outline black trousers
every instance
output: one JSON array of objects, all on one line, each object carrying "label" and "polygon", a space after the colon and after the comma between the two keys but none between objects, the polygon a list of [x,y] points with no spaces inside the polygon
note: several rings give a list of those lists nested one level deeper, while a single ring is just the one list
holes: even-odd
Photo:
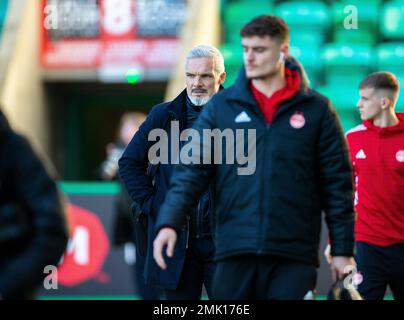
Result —
[{"label": "black trousers", "polygon": [[356,242],[356,258],[358,272],[360,272],[363,278],[362,282],[358,285],[358,290],[365,300],[383,300],[386,291],[387,285],[389,285],[393,294],[395,300],[404,300],[404,244],[398,244],[386,247],[382,247],[362,242]]},{"label": "black trousers", "polygon": [[144,272],[145,261],[145,257],[139,255],[138,249],[136,252],[136,262],[134,266],[133,265],[134,276],[138,293],[143,300],[159,300],[162,295],[162,291],[160,288],[152,286],[146,284],[143,276]]},{"label": "black trousers", "polygon": [[217,267],[214,279],[213,292],[214,299],[225,300],[245,300],[249,299],[264,300],[270,299],[283,300],[299,300],[304,298],[309,291],[314,291],[317,277],[317,271],[315,266],[292,260],[279,257],[269,256],[242,255],[232,257],[219,261]]},{"label": "black trousers", "polygon": [[201,298],[203,286],[204,284],[209,299],[212,299],[212,283],[215,270],[217,264],[213,261],[214,253],[214,244],[212,238],[189,238],[189,245],[186,254],[184,265],[177,288],[174,290],[165,289],[165,296],[167,300],[200,300]]}]

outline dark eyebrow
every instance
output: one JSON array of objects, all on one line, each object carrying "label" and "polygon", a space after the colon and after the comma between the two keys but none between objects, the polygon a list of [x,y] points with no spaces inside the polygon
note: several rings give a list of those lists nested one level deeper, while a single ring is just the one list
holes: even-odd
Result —
[{"label": "dark eyebrow", "polygon": [[[254,50],[261,49],[266,49],[269,47],[263,46],[252,46],[254,47],[249,47]],[[248,46],[242,45],[243,49],[246,49],[247,47]]]}]

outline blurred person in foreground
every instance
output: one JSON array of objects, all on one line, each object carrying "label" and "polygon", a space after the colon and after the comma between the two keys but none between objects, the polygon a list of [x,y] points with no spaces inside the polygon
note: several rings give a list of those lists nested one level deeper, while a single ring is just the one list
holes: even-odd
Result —
[{"label": "blurred person in foreground", "polygon": [[13,131],[3,113],[0,110],[0,299],[35,299],[35,291],[40,287],[45,276],[44,270],[47,265],[57,266],[67,245],[68,235],[64,212],[60,195],[54,182],[49,176],[43,165],[31,147],[27,140]]},{"label": "blurred person in foreground", "polygon": [[133,265],[134,276],[137,288],[141,298],[145,300],[157,300],[161,297],[158,289],[146,285],[143,276],[143,272],[145,263],[145,259],[141,251],[141,243],[139,243],[136,231],[135,218],[132,212],[132,201],[118,176],[118,161],[127,146],[147,116],[140,112],[128,112],[122,115],[119,125],[116,141],[107,145],[107,157],[100,167],[100,175],[103,180],[113,180],[117,179],[121,187],[116,201],[113,222],[112,238],[114,246],[123,246],[125,260],[129,265]]},{"label": "blurred person in foreground", "polygon": [[[216,186],[215,203],[215,237],[217,268],[214,279],[213,298],[219,299],[312,299],[316,283],[322,211],[324,212],[333,243],[331,249],[333,253],[331,268],[335,279],[344,277],[344,270],[347,265],[355,264],[353,254],[354,236],[353,189],[348,152],[340,123],[335,110],[327,99],[308,87],[303,69],[297,61],[288,56],[289,42],[289,32],[286,23],[276,16],[264,15],[255,18],[241,29],[241,33],[244,56],[244,65],[235,84],[214,96],[203,111],[193,127],[203,136],[202,132],[207,129],[230,130],[253,130],[256,139],[244,139],[244,146],[214,145],[224,154],[240,147],[248,152],[256,166],[252,172],[240,174],[239,164],[200,164],[180,165],[174,173],[168,193],[158,215],[157,228],[159,232],[154,244],[154,258],[162,269],[172,258],[178,232],[185,213],[192,207],[208,183],[214,181]],[[209,150],[212,141],[203,139],[201,150]],[[207,156],[216,151],[206,152]]]},{"label": "blurred person in foreground", "polygon": [[[383,300],[388,284],[396,300],[404,300],[404,203],[402,199],[404,192],[404,114],[395,112],[395,108],[399,93],[399,86],[398,81],[394,74],[387,72],[375,72],[363,79],[359,86],[359,99],[357,105],[363,123],[348,131],[346,135],[354,171],[355,191],[355,208],[357,216],[355,226],[355,244],[356,248],[355,257],[358,273],[354,279],[360,294],[367,300]],[[327,248],[326,257],[330,259]]]},{"label": "blurred person in foreground", "polygon": [[[180,152],[187,138],[183,136],[184,130],[191,128],[204,106],[220,88],[226,77],[223,58],[219,50],[214,47],[206,45],[200,45],[190,49],[185,62],[186,88],[172,101],[160,104],[154,107],[128,146],[119,162],[119,172],[133,201],[139,205],[141,212],[149,218],[147,258],[145,273],[147,283],[164,288],[166,299],[171,300],[196,300],[201,298],[203,284],[209,297],[213,296],[211,291],[214,271],[216,266],[213,260],[214,252],[211,223],[213,212],[213,185],[206,184],[193,204],[184,211],[186,218],[178,227],[179,241],[166,270],[160,269],[153,259],[153,241],[155,237],[155,224],[160,206],[163,202],[167,192],[174,164],[181,160]],[[159,154],[161,158],[167,157],[168,162],[157,161],[151,153],[154,144],[153,135],[162,131],[166,134],[166,139],[162,139],[158,143],[166,143],[166,150]]]}]

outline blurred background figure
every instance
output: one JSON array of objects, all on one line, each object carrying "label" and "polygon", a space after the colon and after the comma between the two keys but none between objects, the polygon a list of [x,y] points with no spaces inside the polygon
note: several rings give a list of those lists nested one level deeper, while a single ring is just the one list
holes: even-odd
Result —
[{"label": "blurred background figure", "polygon": [[0,299],[34,299],[36,290],[41,284],[45,275],[45,267],[49,265],[56,266],[60,260],[67,244],[68,236],[61,199],[55,184],[26,139],[14,132],[9,125],[3,113],[0,110]]},{"label": "blurred background figure", "polygon": [[126,147],[129,143],[133,136],[136,132],[143,121],[145,120],[146,116],[144,113],[138,112],[129,112],[122,115],[116,137],[116,141],[108,144],[106,148],[107,157],[101,166],[100,175],[103,180],[113,180],[117,178],[118,168],[118,161]]},{"label": "blurred background figure", "polygon": [[[133,266],[133,270],[135,279],[135,284],[142,299],[149,300],[154,300],[159,299],[159,294],[158,290],[146,285],[143,275],[144,265],[145,264],[144,257],[139,254],[139,250],[136,250],[136,238],[134,222],[134,218],[132,212],[132,202],[125,188],[121,185],[120,192],[117,197],[113,222],[112,239],[114,246],[123,246],[124,250],[124,255],[126,263]],[[146,117],[145,113],[137,112],[129,112],[122,115],[117,133],[116,141],[108,144],[106,148],[107,156],[100,169],[100,177],[104,180],[116,180],[121,182],[117,175],[118,171],[118,161],[126,147]]]}]

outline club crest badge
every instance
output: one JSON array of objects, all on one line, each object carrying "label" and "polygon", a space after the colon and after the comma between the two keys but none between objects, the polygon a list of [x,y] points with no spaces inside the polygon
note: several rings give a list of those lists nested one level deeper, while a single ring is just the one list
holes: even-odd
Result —
[{"label": "club crest badge", "polygon": [[300,129],[304,127],[306,121],[304,116],[302,112],[297,112],[293,114],[290,119],[290,124],[293,128],[298,129]]},{"label": "club crest badge", "polygon": [[404,163],[404,150],[399,150],[396,154],[396,159],[397,161],[402,163],[403,161]]}]

